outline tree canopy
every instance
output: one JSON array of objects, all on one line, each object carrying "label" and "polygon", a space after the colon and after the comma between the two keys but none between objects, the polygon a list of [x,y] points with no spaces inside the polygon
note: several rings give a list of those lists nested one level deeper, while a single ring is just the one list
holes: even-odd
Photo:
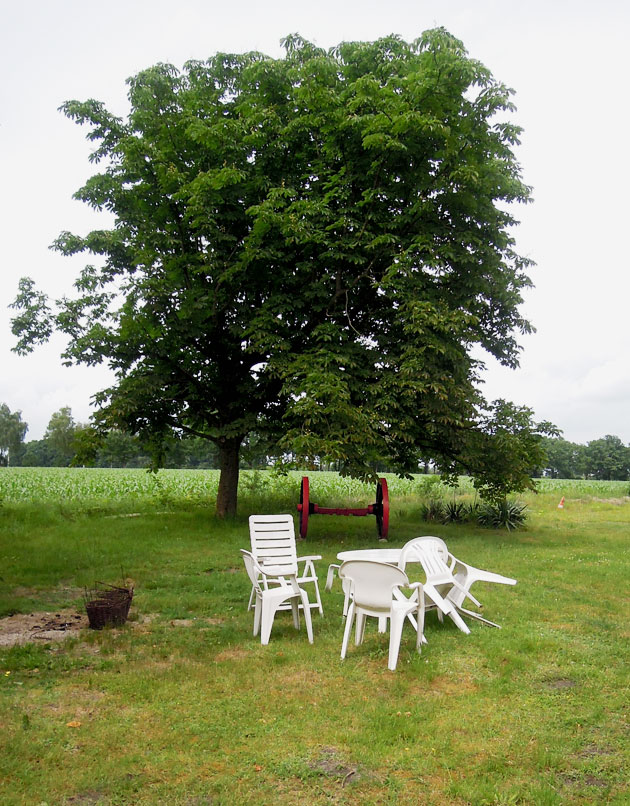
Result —
[{"label": "tree canopy", "polygon": [[27,352],[57,329],[70,336],[65,361],[91,364],[105,361],[115,370],[115,384],[97,394],[100,422],[151,438],[156,452],[172,430],[213,440],[218,447],[222,469],[218,513],[235,511],[239,447],[251,431],[268,440],[275,454],[340,462],[344,473],[368,477],[378,459],[402,472],[416,469],[420,457],[432,457],[446,474],[469,470],[484,493],[494,496],[529,485],[529,470],[539,462],[539,439],[549,424],[533,424],[529,409],[484,401],[477,384],[481,365],[470,354],[477,344],[508,366],[518,365],[517,336],[532,329],[518,311],[529,262],[514,251],[510,204],[530,199],[513,152],[520,129],[500,116],[512,110],[511,94],[444,29],[435,29],[409,44],[392,35],[374,42],[345,42],[327,52],[294,35],[285,38],[285,58],[275,60],[259,53],[223,54],[185,64],[182,71],[161,63],[129,79],[130,113],[124,121],[95,100],[68,102],[61,107],[68,117],[89,129],[87,137],[97,145],[91,159],[103,167],[75,195],[91,207],[115,214],[115,226],[81,236],[64,231],[53,246],[65,255],[93,254],[99,265],[87,265],[75,282],[75,295],[52,305],[27,277],[21,281],[13,326],[19,352]]}]

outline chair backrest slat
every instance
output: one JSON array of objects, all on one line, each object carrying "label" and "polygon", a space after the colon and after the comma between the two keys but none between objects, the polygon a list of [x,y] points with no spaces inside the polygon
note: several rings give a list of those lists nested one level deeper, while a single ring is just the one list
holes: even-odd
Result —
[{"label": "chair backrest slat", "polygon": [[293,517],[289,514],[281,515],[253,515],[249,517],[249,525],[252,553],[259,564],[286,568],[286,573],[297,573],[297,553]]}]

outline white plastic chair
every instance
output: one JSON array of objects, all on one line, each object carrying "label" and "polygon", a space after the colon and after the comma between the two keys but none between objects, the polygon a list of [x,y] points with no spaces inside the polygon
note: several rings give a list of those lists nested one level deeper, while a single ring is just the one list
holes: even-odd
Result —
[{"label": "white plastic chair", "polygon": [[417,537],[407,543],[401,551],[399,566],[404,570],[411,557],[420,561],[427,577],[425,585],[425,594],[430,600],[430,607],[436,607],[441,620],[444,615],[449,615],[461,630],[468,633],[469,629],[457,613],[462,613],[488,625],[500,628],[500,625],[490,621],[477,613],[462,606],[467,597],[477,606],[481,608],[481,604],[470,592],[471,585],[478,581],[493,582],[514,585],[516,580],[476,568],[460,561],[449,551],[445,542],[440,538],[433,536]]},{"label": "white plastic chair", "polygon": [[[253,515],[249,517],[249,526],[251,545],[251,552],[257,562],[263,569],[267,566],[297,568],[296,574],[298,585],[314,583],[314,602],[309,602],[309,608],[317,608],[323,616],[323,611],[314,561],[321,559],[321,555],[305,555],[298,558],[293,517],[289,513],[279,515]],[[259,581],[263,587],[276,583],[263,577]],[[248,608],[251,609],[255,593],[252,586]],[[286,604],[279,609],[289,609],[290,605]],[[303,564],[301,571],[298,564]]]},{"label": "white plastic chair", "polygon": [[[299,614],[298,603],[302,604],[309,643],[313,643],[312,623],[308,597],[305,591],[299,587],[296,576],[297,566],[292,570],[286,566],[275,568],[269,566],[261,567],[251,553],[245,550],[241,550],[246,570],[251,581],[255,598],[253,635],[261,634],[261,644],[268,645],[276,611],[286,604],[292,609],[294,625],[299,630]],[[270,576],[277,584],[270,587],[261,585],[261,579],[266,581]]]},{"label": "white plastic chair", "polygon": [[[424,597],[422,593],[423,586],[419,583],[410,584],[406,574],[396,566],[369,560],[348,560],[341,565],[338,572],[345,588],[347,583],[350,592],[349,603],[341,650],[341,658],[345,659],[353,622],[356,618],[355,644],[360,645],[363,641],[365,626],[365,618],[369,616],[378,618],[380,623],[385,619],[390,618],[390,631],[388,667],[392,672],[396,668],[404,622],[408,614],[415,614],[417,620],[416,643],[417,652],[421,652],[424,624]],[[410,588],[419,595],[408,599],[401,592],[400,588]]]}]

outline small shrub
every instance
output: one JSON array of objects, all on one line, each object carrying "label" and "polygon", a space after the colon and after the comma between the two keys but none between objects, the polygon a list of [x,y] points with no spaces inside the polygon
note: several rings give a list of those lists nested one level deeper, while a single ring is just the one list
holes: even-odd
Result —
[{"label": "small shrub", "polygon": [[489,528],[505,528],[509,530],[513,530],[522,526],[526,519],[526,506],[524,503],[505,500],[495,503],[485,503],[480,506],[477,518],[479,524]]},{"label": "small shrub", "polygon": [[445,504],[443,500],[439,498],[428,499],[426,503],[422,504],[420,513],[423,520],[428,521],[443,522],[445,514]]}]

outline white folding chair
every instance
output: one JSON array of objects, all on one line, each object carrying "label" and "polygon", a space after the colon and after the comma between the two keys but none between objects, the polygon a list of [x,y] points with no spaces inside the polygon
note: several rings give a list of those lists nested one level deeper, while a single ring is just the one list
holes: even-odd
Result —
[{"label": "white folding chair", "polygon": [[448,551],[444,555],[445,544],[438,538],[416,538],[406,544],[401,550],[399,562],[399,568],[404,571],[408,562],[413,561],[420,562],[426,576],[423,588],[426,609],[437,609],[441,621],[444,615],[448,615],[462,632],[469,634],[470,630],[459,614],[453,602],[448,599],[447,595],[453,586],[458,585],[446,562]]},{"label": "white folding chair", "polygon": [[[271,565],[278,568],[284,567],[297,568],[296,576],[299,586],[312,583],[314,587],[313,593],[315,601],[309,603],[309,608],[317,608],[323,616],[323,611],[314,561],[321,559],[321,555],[307,555],[298,557],[296,543],[293,517],[289,513],[279,515],[253,515],[249,517],[249,528],[252,554],[261,568]],[[262,586],[278,584],[264,578],[260,580]],[[254,587],[252,587],[248,608],[251,609],[254,599]],[[291,605],[285,604],[279,609],[288,609]]]},{"label": "white folding chair", "polygon": [[[252,554],[245,550],[241,550],[245,566],[253,588],[255,598],[253,635],[261,634],[261,644],[268,645],[276,611],[286,604],[292,609],[294,626],[299,630],[299,612],[298,603],[302,604],[309,642],[313,644],[313,637],[311,616],[308,598],[306,592],[299,587],[296,576],[297,566],[291,569],[286,566],[279,568],[267,566],[263,569],[256,561]],[[271,577],[277,584],[272,586],[262,585],[261,580],[266,580]]]},{"label": "white folding chair", "polygon": [[[406,574],[396,566],[369,560],[348,560],[340,566],[338,573],[344,584],[348,584],[350,593],[348,610],[342,643],[341,658],[345,659],[353,622],[356,618],[355,644],[359,645],[363,641],[366,616],[376,617],[380,624],[385,618],[390,620],[390,631],[388,667],[392,672],[396,668],[404,622],[409,614],[414,614],[417,620],[416,649],[421,652],[424,624],[424,597],[422,591],[423,586],[419,583],[410,584]],[[406,599],[400,588],[410,588],[419,595]]]}]

